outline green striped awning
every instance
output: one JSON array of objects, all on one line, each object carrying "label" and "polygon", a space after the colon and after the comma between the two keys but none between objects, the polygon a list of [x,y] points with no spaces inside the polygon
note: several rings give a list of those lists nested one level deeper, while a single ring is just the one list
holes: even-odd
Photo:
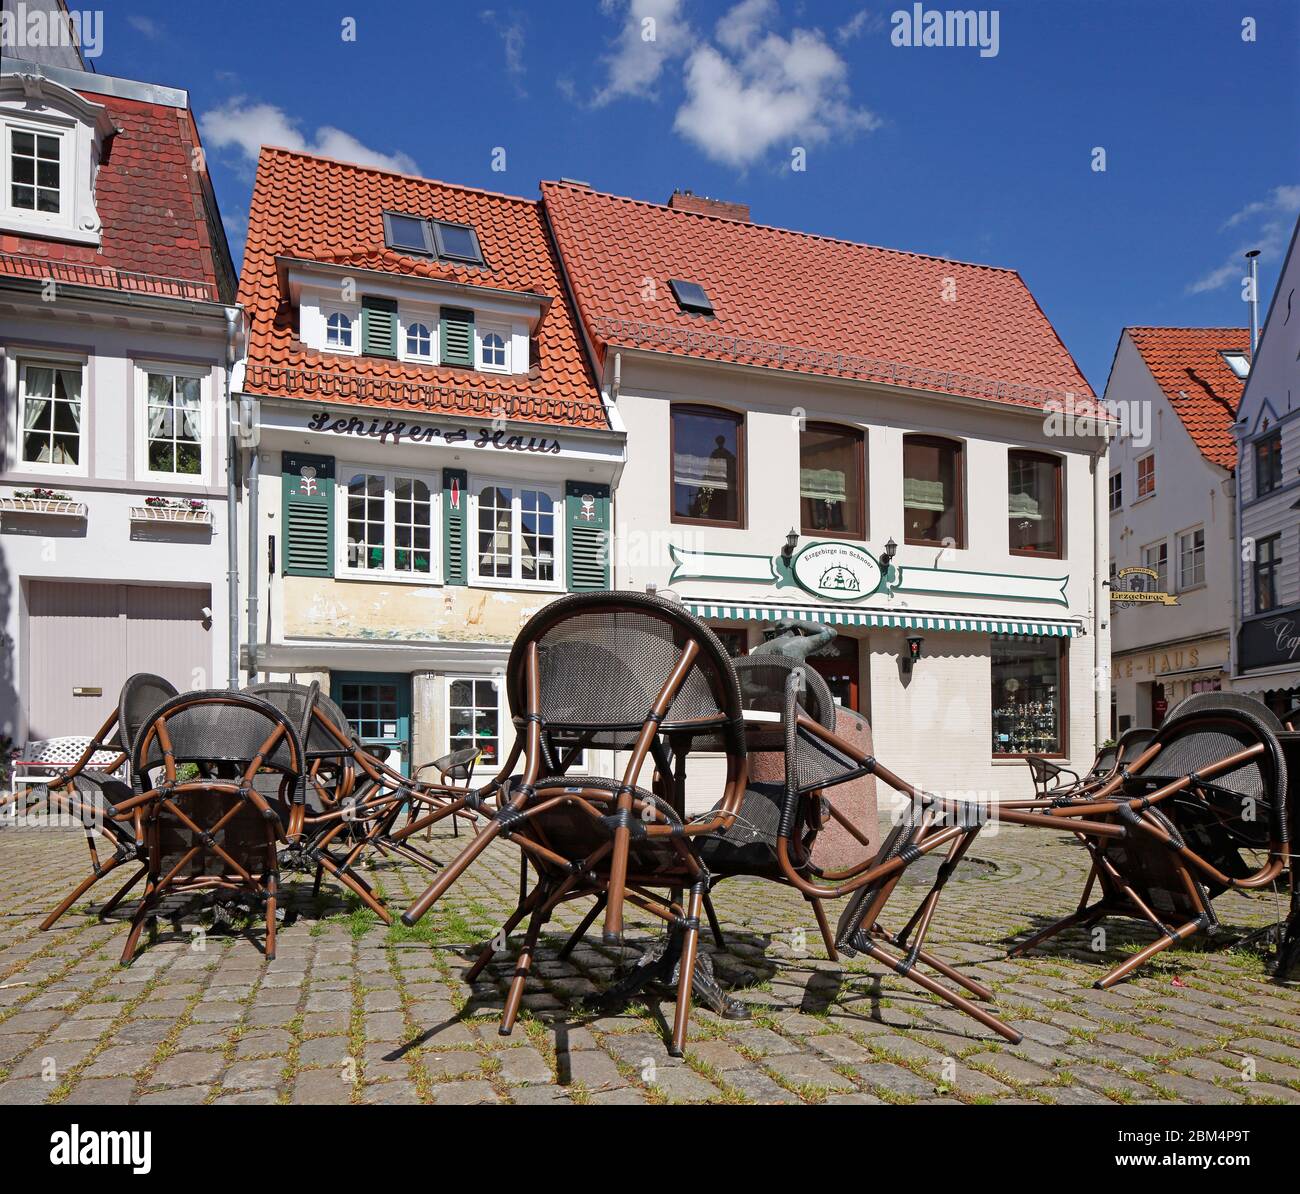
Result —
[{"label": "green striped awning", "polygon": [[984,633],[1025,637],[1075,637],[1083,632],[1078,622],[1006,619],[960,615],[931,614],[918,612],[898,613],[805,606],[800,605],[783,607],[724,604],[685,600],[683,606],[698,617],[717,620],[766,621],[796,620],[838,625]]}]

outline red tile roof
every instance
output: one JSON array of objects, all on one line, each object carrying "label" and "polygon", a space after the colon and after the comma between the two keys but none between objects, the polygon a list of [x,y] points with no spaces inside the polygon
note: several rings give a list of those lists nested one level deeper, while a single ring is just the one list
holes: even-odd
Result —
[{"label": "red tile roof", "polygon": [[1152,375],[1205,459],[1228,470],[1236,465],[1236,446],[1231,429],[1245,384],[1222,359],[1223,350],[1250,354],[1250,333],[1248,328],[1200,328],[1130,327],[1125,329]]},{"label": "red tile roof", "polygon": [[[532,422],[607,428],[608,422],[590,371],[538,201],[467,188],[264,146],[259,159],[239,294],[249,321],[248,368],[244,385],[250,393],[403,409],[418,408],[490,417],[504,409],[506,417]],[[327,262],[548,297],[552,300],[532,345],[532,367],[528,375],[504,375],[365,357],[349,357],[315,351],[299,341],[294,316],[277,274],[276,256]],[[473,225],[486,263],[481,268],[408,256],[386,250],[382,216],[385,209]]]},{"label": "red tile roof", "polygon": [[[543,199],[582,317],[599,351],[618,345],[831,376],[850,377],[1034,408],[1070,394],[1081,411],[1095,409],[1090,387],[1018,273],[753,224],[602,193],[580,185],[544,181]],[[674,278],[702,284],[714,305],[714,318],[680,312],[668,283]],[[654,280],[653,297],[647,302],[647,279]]]},{"label": "red tile roof", "polygon": [[99,248],[25,235],[0,234],[0,275],[54,277],[55,281],[212,301],[233,301],[235,286],[234,272],[202,154],[194,153],[201,143],[191,113],[184,108],[80,90],[89,102],[103,105],[119,132],[108,140],[96,181],[96,205],[103,229]]}]

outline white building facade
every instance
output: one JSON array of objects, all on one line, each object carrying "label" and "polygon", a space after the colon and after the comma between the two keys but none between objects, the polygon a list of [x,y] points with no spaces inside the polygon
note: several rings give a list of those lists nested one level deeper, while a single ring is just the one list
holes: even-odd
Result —
[{"label": "white building facade", "polygon": [[0,211],[0,377],[4,412],[0,494],[0,601],[4,635],[0,720],[13,742],[94,732],[117,702],[120,685],[133,672],[152,670],[182,689],[223,687],[229,682],[226,388],[227,368],[241,350],[233,272],[207,174],[201,169],[198,134],[183,91],[6,58],[0,78],[0,137],[4,199]]}]

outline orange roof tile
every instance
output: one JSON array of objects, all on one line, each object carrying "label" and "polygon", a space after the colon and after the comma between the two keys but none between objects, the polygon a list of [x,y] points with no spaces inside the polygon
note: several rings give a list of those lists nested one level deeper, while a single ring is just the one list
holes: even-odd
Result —
[{"label": "orange roof tile", "polygon": [[[1080,414],[1097,408],[1090,387],[1017,272],[859,244],[629,199],[562,182],[543,182],[543,200],[583,320],[600,351],[613,344],[809,373],[856,378],[1037,408],[1050,399],[1073,401]],[[674,278],[702,284],[715,306],[713,318],[680,312],[668,283]]]},{"label": "orange roof tile", "polygon": [[1221,467],[1232,470],[1236,463],[1236,444],[1231,431],[1244,386],[1244,379],[1238,378],[1222,357],[1223,350],[1251,354],[1249,328],[1200,328],[1130,327],[1125,329],[1152,375],[1205,459]]},{"label": "orange roof tile", "polygon": [[26,235],[0,234],[0,275],[53,278],[57,281],[210,301],[231,301],[235,287],[234,273],[212,190],[193,117],[188,109],[79,89],[86,100],[104,106],[118,132],[109,139],[95,181],[96,207],[103,227],[99,248]]},{"label": "orange roof tile", "polygon": [[[399,409],[419,408],[487,417],[498,415],[531,422],[605,428],[608,421],[585,355],[538,201],[462,187],[271,147],[263,147],[259,160],[239,293],[250,325],[246,388],[249,393]],[[367,357],[349,357],[315,351],[298,340],[295,319],[277,273],[277,257],[305,259],[550,297],[551,303],[534,340],[532,367],[528,375],[505,375]],[[385,209],[473,225],[484,253],[484,268],[402,255],[386,249],[382,216]]]}]

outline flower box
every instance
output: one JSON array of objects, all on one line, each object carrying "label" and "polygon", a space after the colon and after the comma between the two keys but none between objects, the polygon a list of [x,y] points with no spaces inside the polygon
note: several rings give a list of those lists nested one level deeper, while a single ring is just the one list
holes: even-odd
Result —
[{"label": "flower box", "polygon": [[85,503],[61,496],[55,497],[7,496],[0,498],[0,513],[18,513],[78,519],[85,519],[87,515],[87,507]]},{"label": "flower box", "polygon": [[162,522],[212,526],[212,513],[208,509],[180,506],[145,505],[130,508],[130,518],[132,522]]}]

